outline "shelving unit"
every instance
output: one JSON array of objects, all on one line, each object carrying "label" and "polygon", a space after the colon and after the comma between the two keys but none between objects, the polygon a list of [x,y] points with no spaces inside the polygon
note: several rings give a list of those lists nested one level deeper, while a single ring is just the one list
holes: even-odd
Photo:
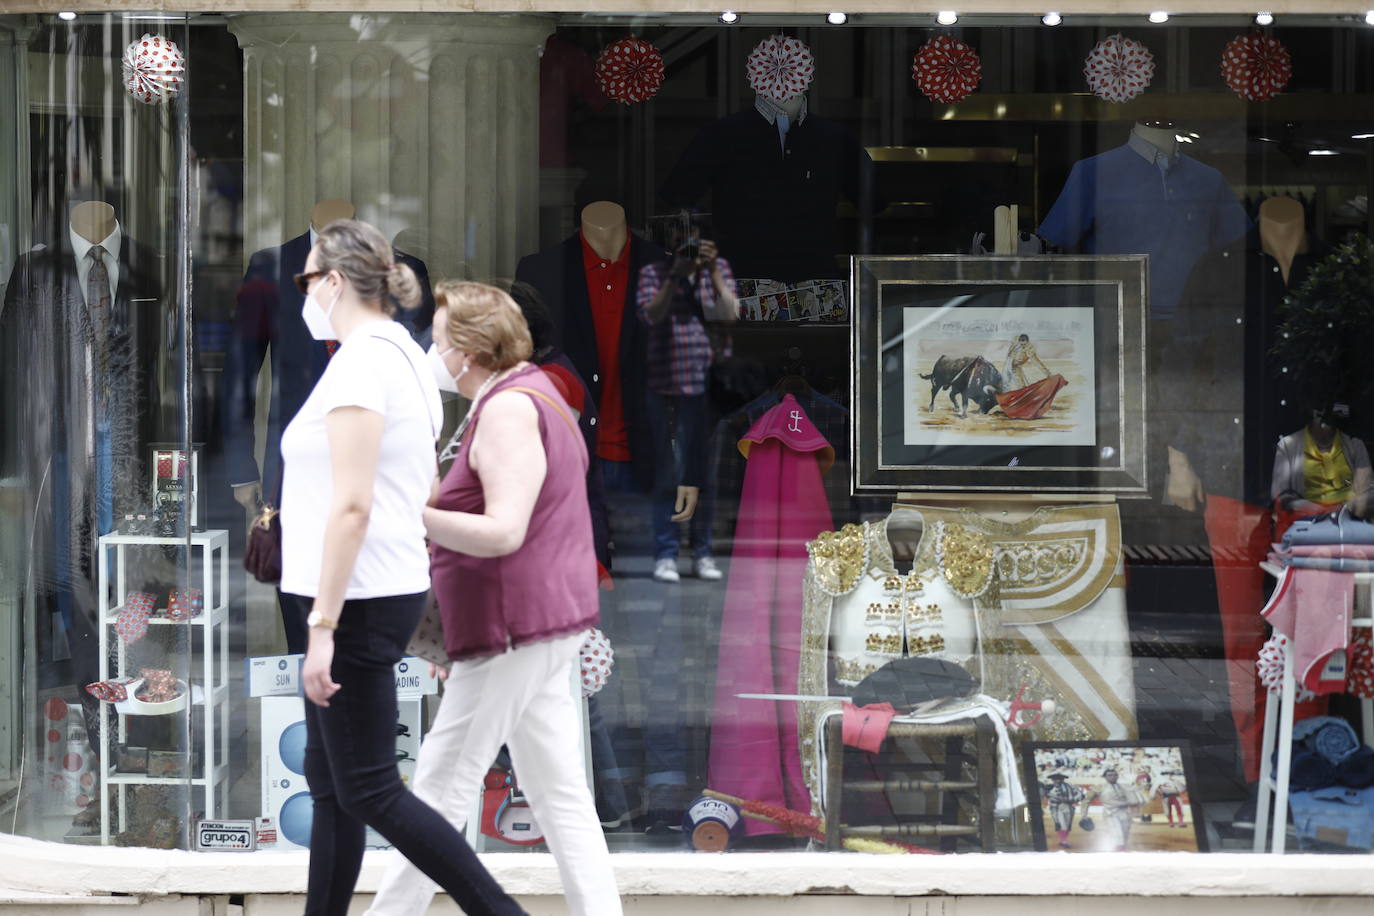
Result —
[{"label": "shelving unit", "polygon": [[[1282,688],[1278,696],[1270,693],[1266,699],[1257,810],[1253,846],[1254,852],[1264,852],[1267,842],[1273,854],[1284,854],[1286,844],[1293,735],[1297,685],[1293,669],[1293,652],[1285,652]],[[1374,627],[1374,573],[1355,573],[1355,610],[1349,626],[1353,629]],[[1363,699],[1361,703],[1362,737],[1367,744],[1374,745],[1374,700]],[[1282,579],[1283,568],[1265,561],[1260,568],[1276,579]],[[1267,833],[1272,794],[1273,832]]]},{"label": "shelving unit", "polygon": [[[128,829],[127,788],[134,785],[181,786],[203,790],[204,816],[213,819],[227,804],[227,765],[229,753],[228,559],[227,530],[215,529],[190,534],[189,586],[198,579],[205,605],[201,615],[182,621],[160,616],[150,617],[149,628],[173,626],[199,629],[198,635],[187,630],[188,637],[200,639],[200,678],[188,677],[186,705],[167,715],[188,715],[188,728],[195,725],[195,708],[201,707],[200,727],[193,732],[187,754],[187,775],[166,777],[118,771],[110,728],[100,728],[100,775],[101,844],[109,844],[111,836],[111,788],[117,789],[115,800],[121,829]],[[188,546],[187,538],[111,534],[100,537],[98,556],[99,642],[100,680],[126,676],[127,648],[114,630],[119,610],[130,590],[144,585],[129,568],[129,547]],[[126,742],[129,713],[118,711],[118,745]],[[113,637],[116,649],[114,671],[110,670],[110,641]],[[217,807],[216,790],[222,791],[224,804]],[[194,760],[197,749],[200,753],[198,766]],[[113,579],[109,565],[113,553]]]}]

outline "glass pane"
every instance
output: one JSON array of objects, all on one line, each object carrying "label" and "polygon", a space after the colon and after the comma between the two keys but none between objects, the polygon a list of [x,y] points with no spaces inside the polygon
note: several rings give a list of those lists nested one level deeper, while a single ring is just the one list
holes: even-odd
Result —
[{"label": "glass pane", "polygon": [[216,693],[193,666],[209,614],[223,621],[222,591],[210,591],[199,620],[179,620],[190,587],[201,589],[203,515],[196,516],[195,457],[187,463],[184,221],[185,29],[179,17],[114,16],[4,17],[0,26],[7,133],[3,222],[4,311],[0,321],[3,434],[4,558],[0,597],[7,607],[5,773],[11,780],[14,830],[66,842],[177,847],[187,844],[193,815],[213,809],[206,783],[223,790],[222,757],[207,766],[206,728],[226,698],[223,678]]}]

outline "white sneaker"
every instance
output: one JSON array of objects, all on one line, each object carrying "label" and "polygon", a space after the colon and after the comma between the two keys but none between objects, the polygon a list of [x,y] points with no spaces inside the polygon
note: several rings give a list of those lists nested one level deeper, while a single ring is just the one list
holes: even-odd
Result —
[{"label": "white sneaker", "polygon": [[694,567],[694,571],[697,578],[711,581],[720,580],[723,576],[713,557],[709,556],[695,558]]},{"label": "white sneaker", "polygon": [[675,559],[669,558],[664,558],[656,561],[653,573],[653,578],[658,581],[668,583],[676,583],[680,581],[680,576],[677,570],[677,564]]}]

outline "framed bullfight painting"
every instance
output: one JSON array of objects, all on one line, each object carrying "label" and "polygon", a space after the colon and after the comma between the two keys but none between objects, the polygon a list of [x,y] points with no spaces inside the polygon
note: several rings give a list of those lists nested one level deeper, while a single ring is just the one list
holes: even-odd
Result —
[{"label": "framed bullfight painting", "polygon": [[959,256],[852,258],[854,387],[854,492],[973,491],[1140,496],[1146,495],[1146,260],[1144,256],[965,257]]}]

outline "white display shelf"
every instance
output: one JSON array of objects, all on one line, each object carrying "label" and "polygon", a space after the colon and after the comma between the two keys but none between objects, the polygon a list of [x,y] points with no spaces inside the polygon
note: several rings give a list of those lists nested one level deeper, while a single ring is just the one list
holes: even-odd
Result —
[{"label": "white display shelf", "polygon": [[[1271,692],[1266,698],[1261,753],[1261,766],[1253,842],[1253,852],[1263,852],[1268,844],[1272,853],[1284,854],[1286,844],[1293,736],[1297,686],[1293,668],[1293,654],[1291,650],[1285,653],[1282,684],[1277,696]],[[1349,622],[1350,629],[1374,627],[1374,573],[1353,573],[1355,585],[1354,614]],[[1374,700],[1366,698],[1360,701],[1363,736],[1366,743],[1374,747]],[[1285,568],[1269,562],[1261,562],[1261,569],[1275,579],[1282,579]],[[1268,831],[1271,802],[1274,814],[1272,832]]]},{"label": "white display shelf", "polygon": [[[130,670],[127,648],[115,630],[119,609],[130,591],[151,591],[130,566],[130,547],[177,546],[190,547],[187,586],[199,587],[206,607],[199,616],[183,620],[150,616],[149,627],[186,626],[200,649],[199,678],[189,660],[169,659],[166,666],[187,679],[187,702],[160,715],[188,715],[198,706],[204,711],[192,735],[192,749],[186,753],[198,753],[199,761],[192,770],[200,775],[157,777],[103,767],[99,791],[101,810],[101,844],[110,844],[112,833],[111,800],[113,793],[120,829],[128,829],[128,787],[141,785],[190,787],[204,792],[203,809],[205,818],[220,816],[227,805],[228,783],[230,689],[227,629],[228,617],[228,531],[213,529],[173,538],[139,535],[111,534],[101,537],[98,551],[100,680],[137,674]],[[144,718],[149,714],[118,708],[122,704],[102,703],[114,707],[118,714],[117,743],[126,743],[129,717]],[[100,728],[101,760],[107,762],[114,756],[115,744],[109,728]],[[115,662],[111,671],[111,649]]]}]

